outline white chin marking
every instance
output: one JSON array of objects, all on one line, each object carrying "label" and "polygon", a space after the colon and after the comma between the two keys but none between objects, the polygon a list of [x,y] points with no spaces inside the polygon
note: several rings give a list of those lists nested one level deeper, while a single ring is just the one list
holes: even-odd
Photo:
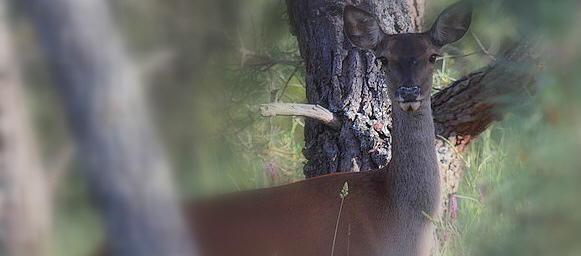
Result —
[{"label": "white chin marking", "polygon": [[412,102],[399,102],[399,104],[402,109],[402,110],[406,111],[410,110],[411,111],[416,111],[420,106],[420,101],[414,101]]}]

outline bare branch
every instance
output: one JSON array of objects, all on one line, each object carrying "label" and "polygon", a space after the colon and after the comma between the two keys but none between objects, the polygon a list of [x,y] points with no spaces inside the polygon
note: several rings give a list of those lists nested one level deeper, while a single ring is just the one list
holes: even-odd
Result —
[{"label": "bare branch", "polygon": [[455,58],[459,58],[468,57],[477,54],[481,54],[485,52],[483,50],[479,50],[481,51],[478,51],[466,54],[456,55],[448,55],[442,56],[437,58],[438,62],[440,60],[451,58],[451,59]]},{"label": "bare branch", "polygon": [[311,118],[322,122],[331,128],[335,130],[340,130],[341,124],[338,118],[334,116],[332,112],[321,106],[314,104],[281,103],[271,103],[267,104],[262,104],[260,108],[261,110],[261,115],[264,117],[275,116],[279,115],[286,116],[302,116]]},{"label": "bare branch", "polygon": [[288,78],[284,86],[280,95],[277,100],[278,101],[280,101],[284,95],[285,92],[288,86],[289,85],[292,78],[293,77],[294,77],[297,72],[299,68],[298,64]]},{"label": "bare branch", "polygon": [[496,61],[496,57],[490,53],[489,52],[483,45],[477,36],[473,33],[472,32],[472,36],[478,44],[484,54],[488,56],[494,61]]}]

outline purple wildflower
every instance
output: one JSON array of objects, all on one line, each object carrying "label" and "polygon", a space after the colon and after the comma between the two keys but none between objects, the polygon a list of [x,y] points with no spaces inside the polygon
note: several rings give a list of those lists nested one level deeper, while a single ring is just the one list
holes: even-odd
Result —
[{"label": "purple wildflower", "polygon": [[266,160],[264,160],[265,164],[266,164],[267,168],[271,175],[271,179],[274,181],[278,180],[278,178],[274,170],[274,169],[276,165],[275,161],[274,163],[273,161],[270,165]]}]

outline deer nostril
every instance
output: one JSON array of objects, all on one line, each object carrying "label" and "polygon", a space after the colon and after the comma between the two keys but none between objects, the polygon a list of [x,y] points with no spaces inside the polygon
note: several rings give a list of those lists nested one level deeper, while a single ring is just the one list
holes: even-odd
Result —
[{"label": "deer nostril", "polygon": [[402,86],[397,89],[397,98],[401,101],[407,102],[408,101],[415,101],[419,100],[421,91],[419,87],[417,86],[410,87],[404,86]]},{"label": "deer nostril", "polygon": [[418,96],[419,96],[420,92],[420,88],[416,86],[412,87],[412,93]]}]

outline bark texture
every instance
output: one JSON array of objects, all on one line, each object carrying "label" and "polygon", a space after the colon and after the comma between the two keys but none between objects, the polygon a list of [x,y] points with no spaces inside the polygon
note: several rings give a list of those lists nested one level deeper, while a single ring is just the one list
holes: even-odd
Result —
[{"label": "bark texture", "polygon": [[302,152],[308,160],[304,168],[305,176],[312,177],[329,173],[366,170],[385,166],[390,158],[390,133],[388,128],[391,124],[390,113],[391,109],[382,75],[372,53],[354,48],[344,35],[342,14],[345,4],[353,4],[377,16],[383,30],[390,34],[414,31],[407,2],[403,1],[376,1],[370,0],[353,2],[314,0],[287,0],[287,6],[292,32],[297,36],[302,57],[305,61],[306,71],[306,96],[309,103],[321,105],[342,118],[342,126],[337,132],[318,122],[307,119],[305,126],[305,148]]},{"label": "bark texture", "polygon": [[47,185],[47,179],[33,134],[32,123],[29,119],[28,108],[18,63],[14,55],[14,50],[9,29],[7,13],[7,1],[0,1],[0,255],[11,256],[35,256],[48,255],[48,238],[50,230],[51,212],[51,194]]},{"label": "bark texture", "polygon": [[424,0],[407,0],[409,8],[410,8],[410,18],[412,22],[412,24],[414,28],[414,32],[422,32],[423,27],[424,23],[424,18],[426,5],[426,1]]},{"label": "bark texture", "polygon": [[193,255],[189,236],[176,201],[168,162],[156,139],[148,113],[144,85],[122,45],[104,1],[96,0],[29,0],[29,6],[47,59],[56,77],[63,99],[68,119],[74,133],[89,189],[103,215],[108,238],[115,253],[123,256]]}]

